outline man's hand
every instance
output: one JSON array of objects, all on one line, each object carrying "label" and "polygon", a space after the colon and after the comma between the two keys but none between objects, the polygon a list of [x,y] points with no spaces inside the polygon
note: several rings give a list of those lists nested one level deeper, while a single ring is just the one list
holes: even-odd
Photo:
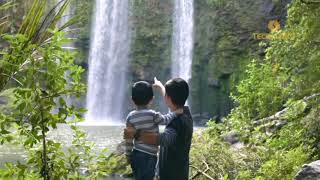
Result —
[{"label": "man's hand", "polygon": [[156,79],[158,78],[154,77],[154,81],[153,88],[156,90],[160,91],[161,95],[164,96],[165,94],[165,88],[163,84],[158,80]]},{"label": "man's hand", "polygon": [[127,124],[126,127],[123,132],[123,138],[126,139],[133,139],[136,132],[136,130],[131,124]]},{"label": "man's hand", "polygon": [[128,164],[132,164],[132,162],[131,155],[126,155],[126,159]]},{"label": "man's hand", "polygon": [[153,145],[159,145],[158,138],[159,138],[159,134],[158,133],[150,132],[141,132],[137,140],[143,143]]}]

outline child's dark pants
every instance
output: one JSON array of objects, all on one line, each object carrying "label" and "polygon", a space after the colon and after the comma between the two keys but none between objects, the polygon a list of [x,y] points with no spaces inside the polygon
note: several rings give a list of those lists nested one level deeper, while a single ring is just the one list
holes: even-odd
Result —
[{"label": "child's dark pants", "polygon": [[157,160],[157,156],[151,155],[134,149],[131,155],[131,166],[133,171],[134,179],[137,180],[153,180],[155,173],[155,168]]}]

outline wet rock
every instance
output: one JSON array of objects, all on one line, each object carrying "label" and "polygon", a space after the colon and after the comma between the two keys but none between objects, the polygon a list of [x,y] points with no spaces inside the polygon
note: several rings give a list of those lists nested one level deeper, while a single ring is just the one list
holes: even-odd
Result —
[{"label": "wet rock", "polygon": [[90,175],[89,170],[87,168],[81,167],[83,168],[79,168],[79,174],[86,176]]},{"label": "wet rock", "polygon": [[275,9],[275,5],[274,4],[267,1],[262,1],[260,7],[260,12],[263,14],[267,15],[271,14],[274,9]]},{"label": "wet rock", "polygon": [[209,113],[205,112],[203,113],[192,114],[193,122],[194,120],[194,125],[199,126],[206,126],[207,122],[211,119],[215,119],[217,117],[210,117]]},{"label": "wet rock", "polygon": [[215,79],[209,78],[208,79],[208,84],[210,87],[219,88],[220,88],[221,84],[220,86],[220,81]]},{"label": "wet rock", "polygon": [[232,72],[222,72],[219,77],[219,78],[224,79],[229,79],[229,78],[232,74]]},{"label": "wet rock", "polygon": [[225,141],[231,144],[231,145],[234,144],[238,143],[239,142],[239,138],[240,136],[238,132],[233,131],[229,133],[223,137],[224,141]]},{"label": "wet rock", "polygon": [[320,178],[320,160],[316,161],[315,161],[309,164],[305,164],[297,174],[294,178],[296,180],[319,180]]},{"label": "wet rock", "polygon": [[3,96],[0,96],[0,104],[7,104],[8,102],[8,101],[7,97]]}]

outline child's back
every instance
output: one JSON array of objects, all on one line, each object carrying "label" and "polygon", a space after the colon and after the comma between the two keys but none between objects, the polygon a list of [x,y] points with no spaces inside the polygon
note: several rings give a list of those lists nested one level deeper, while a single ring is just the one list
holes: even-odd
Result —
[{"label": "child's back", "polygon": [[[128,116],[126,122],[135,128],[137,131],[142,130],[145,132],[150,132],[159,133],[159,124],[167,125],[170,121],[176,117],[176,113],[171,113],[164,115],[161,114],[150,109],[139,109],[137,110],[131,111]],[[128,140],[127,143],[128,149],[130,152],[131,147],[139,151],[152,155],[156,155],[158,151],[158,146],[154,145],[152,145],[144,144],[138,141],[132,141]]]}]

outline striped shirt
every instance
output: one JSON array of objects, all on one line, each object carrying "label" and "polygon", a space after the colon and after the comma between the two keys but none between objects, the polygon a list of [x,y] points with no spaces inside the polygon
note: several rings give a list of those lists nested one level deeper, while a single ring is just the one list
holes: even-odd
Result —
[{"label": "striped shirt", "polygon": [[[166,125],[170,123],[173,119],[177,117],[176,113],[169,113],[165,115],[163,115],[160,113],[153,110],[147,109],[141,109],[143,110],[139,110],[131,111],[128,115],[126,119],[127,124],[131,124],[136,130],[142,130],[145,132],[150,132],[159,133],[159,125]],[[152,155],[156,155],[158,151],[158,146],[156,145],[152,145],[144,144],[140,142],[133,139],[126,139],[125,142],[126,155],[130,155],[132,150],[133,149]]]}]

